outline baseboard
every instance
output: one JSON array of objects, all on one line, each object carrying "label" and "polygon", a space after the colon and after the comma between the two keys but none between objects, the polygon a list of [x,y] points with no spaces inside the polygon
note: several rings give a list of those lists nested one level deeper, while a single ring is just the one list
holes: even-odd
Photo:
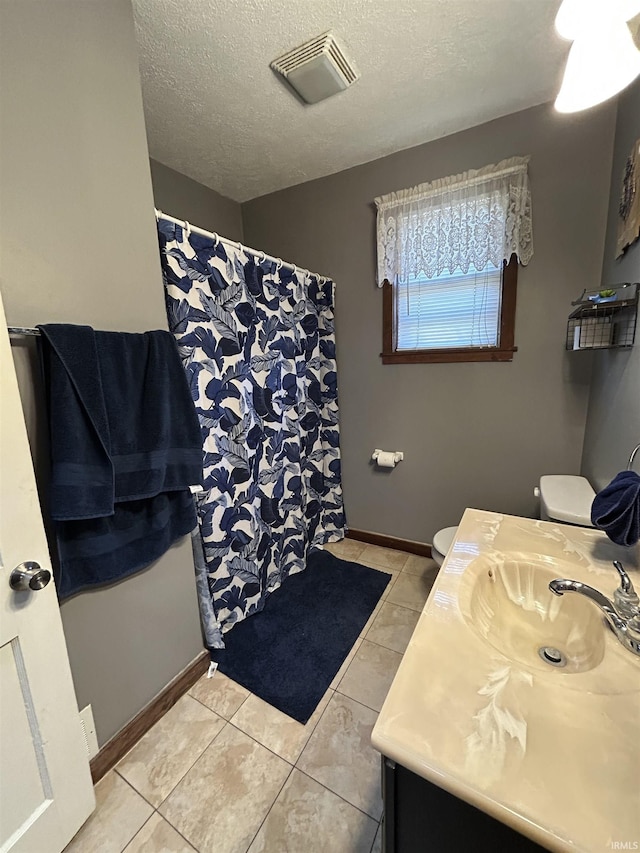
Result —
[{"label": "baseboard", "polygon": [[183,670],[147,705],[128,723],[108,741],[104,745],[90,763],[92,778],[95,783],[105,775],[135,744],[193,685],[207,670],[210,660],[208,651],[204,651]]},{"label": "baseboard", "polygon": [[411,540],[403,539],[377,533],[349,528],[345,537],[370,544],[372,544],[382,547],[403,551],[421,556],[430,558],[432,554],[431,545]]}]

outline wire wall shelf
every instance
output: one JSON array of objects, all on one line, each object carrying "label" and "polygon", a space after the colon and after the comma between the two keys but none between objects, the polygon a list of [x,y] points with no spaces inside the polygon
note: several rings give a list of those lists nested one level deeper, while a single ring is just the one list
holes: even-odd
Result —
[{"label": "wire wall shelf", "polygon": [[567,326],[566,349],[573,351],[632,347],[635,340],[640,283],[627,283],[605,290],[584,291],[581,297],[572,304],[575,310],[569,315]]}]

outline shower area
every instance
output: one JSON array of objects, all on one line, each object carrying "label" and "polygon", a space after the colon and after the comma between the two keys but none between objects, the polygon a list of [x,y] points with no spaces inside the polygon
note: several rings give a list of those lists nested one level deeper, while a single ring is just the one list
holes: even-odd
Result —
[{"label": "shower area", "polygon": [[224,634],[236,624],[263,610],[269,595],[305,567],[310,549],[344,538],[345,523],[342,495],[334,318],[334,282],[156,211],[169,328],[176,340],[201,426],[203,449],[203,487],[195,493],[199,525],[192,535],[199,603],[206,645],[211,650],[225,648]]}]

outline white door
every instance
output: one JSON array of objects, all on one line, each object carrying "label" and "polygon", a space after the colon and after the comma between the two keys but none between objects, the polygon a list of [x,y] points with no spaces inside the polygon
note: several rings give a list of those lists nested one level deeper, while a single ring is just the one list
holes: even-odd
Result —
[{"label": "white door", "polygon": [[[0,298],[0,853],[60,853],[96,805],[56,595],[53,581],[37,590],[15,591],[9,586],[12,569],[26,562],[36,563],[49,573],[51,567],[2,303]],[[46,580],[46,575],[36,575],[31,581],[36,588]]]}]

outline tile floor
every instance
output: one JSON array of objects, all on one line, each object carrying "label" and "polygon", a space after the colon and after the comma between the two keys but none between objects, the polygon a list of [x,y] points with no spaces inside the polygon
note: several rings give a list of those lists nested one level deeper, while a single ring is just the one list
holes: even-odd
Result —
[{"label": "tile floor", "polygon": [[378,853],[381,848],[380,758],[370,745],[370,733],[438,571],[434,561],[348,539],[327,548],[339,557],[392,573],[391,583],[308,724],[302,726],[218,672],[212,679],[201,678],[97,785],[97,809],[68,846],[65,853],[325,853]]}]

